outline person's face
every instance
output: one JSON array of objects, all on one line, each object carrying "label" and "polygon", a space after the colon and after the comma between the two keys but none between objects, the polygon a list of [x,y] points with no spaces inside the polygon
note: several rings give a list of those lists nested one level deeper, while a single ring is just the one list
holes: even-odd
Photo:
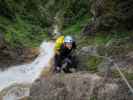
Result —
[{"label": "person's face", "polygon": [[65,44],[68,49],[72,49],[72,43],[67,43]]}]

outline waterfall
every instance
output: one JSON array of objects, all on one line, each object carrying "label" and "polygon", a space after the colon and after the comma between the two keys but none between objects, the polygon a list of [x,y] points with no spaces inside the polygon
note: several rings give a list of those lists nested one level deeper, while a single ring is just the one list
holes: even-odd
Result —
[{"label": "waterfall", "polygon": [[[54,43],[50,42],[43,42],[40,47],[40,53],[38,57],[32,62],[30,64],[26,64],[17,66],[10,67],[10,68],[4,71],[0,71],[0,91],[2,91],[6,88],[8,88],[13,85],[15,86],[15,84],[24,85],[32,84],[36,79],[40,77],[41,71],[48,67],[49,65],[50,60],[51,60],[54,55]],[[26,88],[20,88],[17,86],[18,87],[13,87],[9,89],[6,93],[4,91],[4,95],[2,100],[17,100],[23,95],[27,96],[29,92],[27,91],[30,89]],[[22,93],[23,92],[25,93]]]}]

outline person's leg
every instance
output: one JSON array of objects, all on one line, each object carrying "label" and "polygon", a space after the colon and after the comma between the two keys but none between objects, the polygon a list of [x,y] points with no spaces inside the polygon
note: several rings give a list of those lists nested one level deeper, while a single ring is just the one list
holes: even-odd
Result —
[{"label": "person's leg", "polygon": [[63,63],[64,67],[63,65],[63,71],[66,73],[70,73],[71,71],[70,72],[71,61],[71,57],[66,56],[68,57],[64,58]]},{"label": "person's leg", "polygon": [[74,54],[70,57],[71,61],[71,67],[76,69],[77,65],[78,65],[78,61],[75,55]]},{"label": "person's leg", "polygon": [[62,63],[60,55],[55,55],[54,61],[55,59],[55,66],[54,64],[55,70],[53,71],[60,72],[61,70],[61,61]]},{"label": "person's leg", "polygon": [[69,73],[76,71],[76,67],[78,62],[74,59],[76,59],[76,57],[72,55],[71,55],[67,56],[67,58],[65,60],[66,63],[67,61],[67,65],[65,69],[64,68],[64,72]]}]

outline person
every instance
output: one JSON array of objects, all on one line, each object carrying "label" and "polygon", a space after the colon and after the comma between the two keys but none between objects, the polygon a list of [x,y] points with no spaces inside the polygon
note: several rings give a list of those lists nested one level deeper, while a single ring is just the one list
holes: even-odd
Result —
[{"label": "person", "polygon": [[[55,46],[55,59],[54,57],[55,61],[55,67],[54,71],[57,72],[61,72],[62,68],[62,66],[64,62],[65,61],[70,64],[71,64],[72,55],[71,57],[72,54],[71,53],[75,48],[76,50],[76,45],[75,41],[72,36],[68,36],[70,35],[66,36],[59,36],[56,41]],[[67,68],[66,71],[69,72],[69,68]]]}]

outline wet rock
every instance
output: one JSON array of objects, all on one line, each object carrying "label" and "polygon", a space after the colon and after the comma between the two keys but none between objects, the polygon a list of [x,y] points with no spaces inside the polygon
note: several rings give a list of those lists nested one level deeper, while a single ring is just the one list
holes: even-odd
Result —
[{"label": "wet rock", "polygon": [[131,100],[133,99],[130,94],[129,96],[128,94],[129,90],[126,88],[121,86],[124,86],[118,83],[120,82],[111,81],[113,82],[102,82],[103,78],[98,76],[94,74],[82,73],[73,73],[75,74],[71,74],[63,75],[64,74],[59,75],[55,75],[50,77],[46,79],[40,79],[39,81],[35,82],[31,88],[30,96],[30,100],[86,100],[94,98],[94,99],[99,100]]},{"label": "wet rock", "polygon": [[34,60],[39,54],[39,49],[37,48],[15,48],[15,49],[8,46],[10,45],[6,45],[4,48],[0,49],[0,69],[4,70],[5,69],[11,66],[17,65],[19,64],[28,63]]}]

